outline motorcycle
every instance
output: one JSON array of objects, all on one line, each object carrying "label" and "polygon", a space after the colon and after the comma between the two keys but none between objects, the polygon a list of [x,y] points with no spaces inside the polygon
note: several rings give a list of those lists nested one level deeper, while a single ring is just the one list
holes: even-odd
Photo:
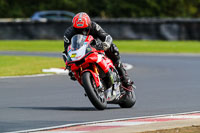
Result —
[{"label": "motorcycle", "polygon": [[73,74],[75,78],[83,87],[86,93],[85,95],[88,96],[89,99],[96,109],[100,110],[104,110],[107,106],[107,104],[119,104],[120,107],[125,108],[130,108],[135,104],[136,100],[134,89],[128,90],[128,91],[124,89],[120,80],[120,77],[112,61],[105,55],[104,51],[100,49],[100,50],[93,47],[97,41],[90,35],[87,36],[78,34],[78,35],[73,36],[71,40],[71,44],[68,46],[66,58],[67,58],[66,62],[66,66]]}]

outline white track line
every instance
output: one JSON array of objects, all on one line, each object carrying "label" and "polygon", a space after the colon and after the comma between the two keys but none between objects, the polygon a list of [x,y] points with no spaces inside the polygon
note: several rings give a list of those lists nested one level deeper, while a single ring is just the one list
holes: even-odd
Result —
[{"label": "white track line", "polygon": [[[138,125],[147,124],[154,123],[152,122],[125,122],[121,121],[119,122],[118,120],[117,122],[103,123],[99,123],[98,122],[98,126],[127,126]],[[92,126],[97,124],[97,123],[93,124],[88,125],[91,126]]]},{"label": "white track line", "polygon": [[50,127],[42,128],[35,129],[25,130],[13,132],[6,132],[9,133],[22,133],[33,132],[37,132],[46,130],[55,129],[67,127],[78,126],[82,125],[97,124],[102,123],[102,124],[106,122],[113,122],[118,121],[131,120],[138,119],[151,118],[160,117],[171,116],[171,117],[175,115],[182,115],[196,113],[200,113],[200,111],[194,111],[190,112],[179,113],[171,114],[167,114],[159,115],[151,116],[135,117],[128,118],[114,119],[109,120],[95,121],[91,122],[77,123],[62,125],[58,126],[54,126]]}]

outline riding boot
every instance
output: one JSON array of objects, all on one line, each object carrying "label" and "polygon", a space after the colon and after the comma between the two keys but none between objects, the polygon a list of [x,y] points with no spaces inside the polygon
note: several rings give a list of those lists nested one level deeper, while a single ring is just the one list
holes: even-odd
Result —
[{"label": "riding boot", "polygon": [[120,56],[119,51],[116,45],[112,43],[110,48],[106,51],[105,52],[107,57],[109,57],[113,62],[119,74],[120,78],[122,82],[122,85],[125,90],[131,91],[133,89],[131,88],[136,88],[132,86],[134,85],[132,84],[135,83],[131,80],[123,66],[120,60]]},{"label": "riding boot", "polygon": [[122,80],[122,85],[125,90],[131,91],[133,87],[134,82],[131,80],[123,66],[124,65],[120,62],[122,61],[119,61],[115,63],[115,66],[120,76],[121,82]]}]

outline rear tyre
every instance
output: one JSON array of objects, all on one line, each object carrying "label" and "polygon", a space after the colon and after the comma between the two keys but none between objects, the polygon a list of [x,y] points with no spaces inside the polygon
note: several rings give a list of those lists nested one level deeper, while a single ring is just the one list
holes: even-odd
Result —
[{"label": "rear tyre", "polygon": [[96,109],[100,110],[104,110],[106,108],[107,104],[106,98],[105,97],[104,92],[98,89],[97,90],[96,84],[92,75],[90,72],[85,72],[84,74],[83,72],[82,78],[82,82],[86,93],[89,99]]},{"label": "rear tyre", "polygon": [[133,88],[132,91],[127,91],[126,93],[122,98],[122,100],[119,104],[120,107],[123,108],[129,108],[133,107],[136,101],[136,98],[135,93]]}]

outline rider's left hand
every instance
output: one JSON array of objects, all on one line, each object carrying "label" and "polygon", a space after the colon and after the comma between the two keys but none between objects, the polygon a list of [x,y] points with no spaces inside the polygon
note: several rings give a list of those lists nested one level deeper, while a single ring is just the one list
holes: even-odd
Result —
[{"label": "rider's left hand", "polygon": [[103,48],[105,51],[110,48],[110,44],[106,42],[102,42]]}]

